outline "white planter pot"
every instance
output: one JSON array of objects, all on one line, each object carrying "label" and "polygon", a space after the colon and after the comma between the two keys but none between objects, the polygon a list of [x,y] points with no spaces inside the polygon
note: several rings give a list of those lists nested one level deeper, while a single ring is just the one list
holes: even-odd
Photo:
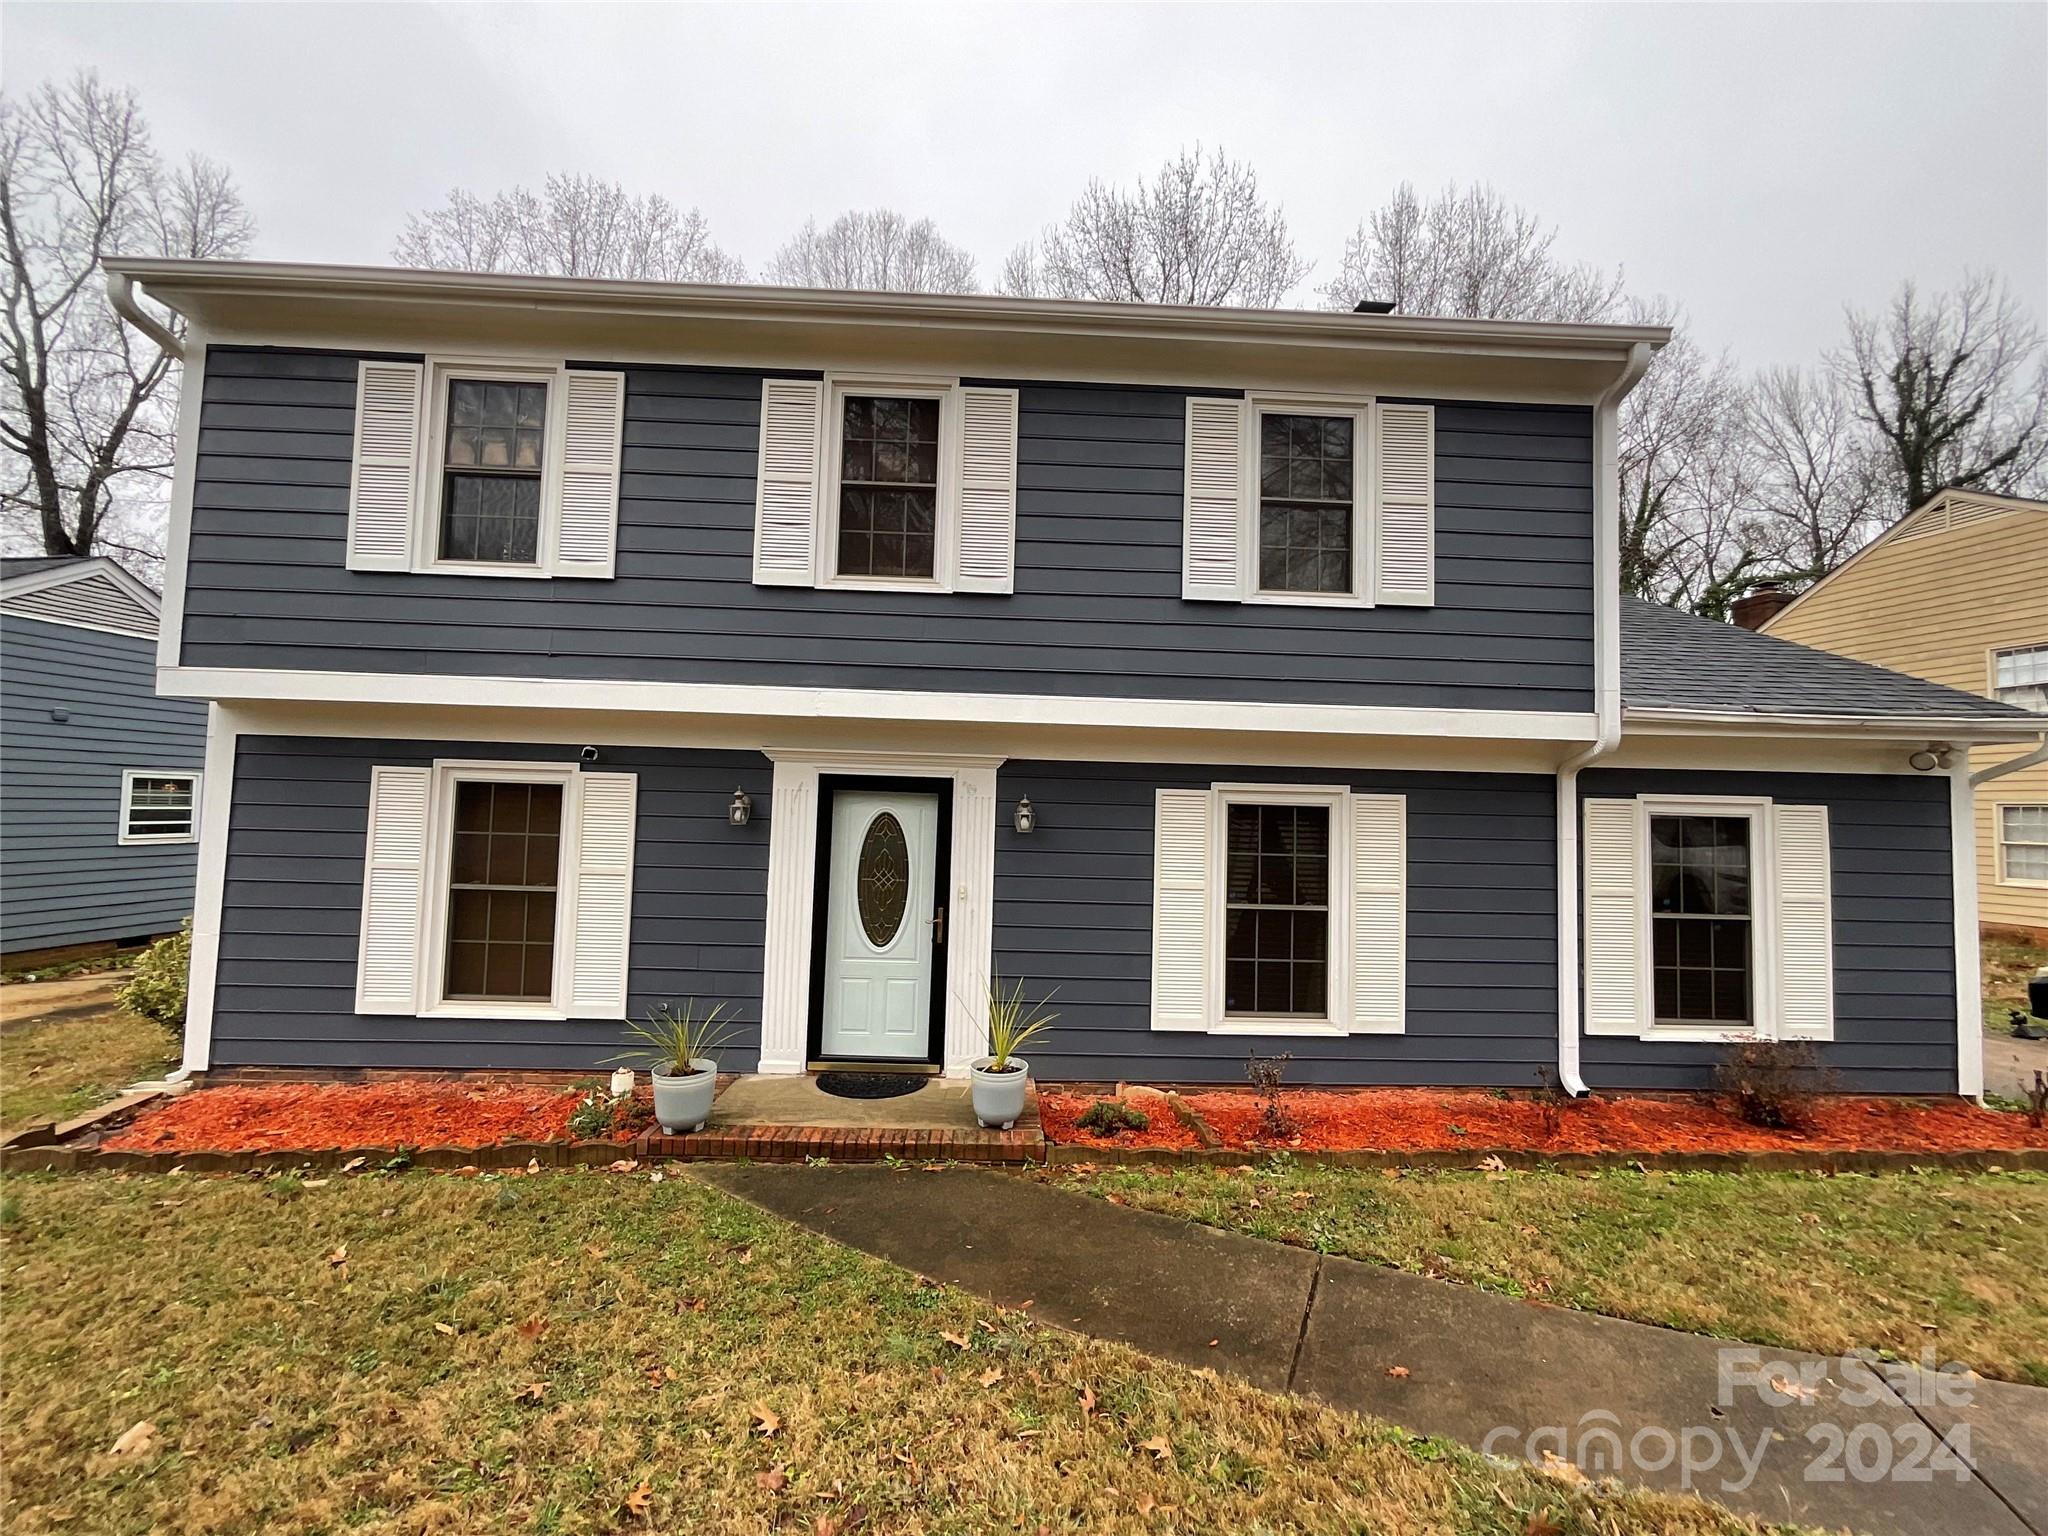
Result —
[{"label": "white planter pot", "polygon": [[610,1076],[610,1091],[614,1097],[623,1097],[631,1094],[634,1087],[635,1074],[631,1068],[618,1068]]},{"label": "white planter pot", "polygon": [[672,1134],[700,1130],[710,1118],[716,1087],[716,1064],[709,1059],[693,1059],[690,1065],[697,1070],[687,1075],[670,1075],[650,1070],[656,1118],[664,1132]]},{"label": "white planter pot", "polygon": [[1013,1056],[1010,1060],[1011,1070],[999,1073],[986,1070],[992,1058],[984,1058],[973,1063],[970,1070],[972,1104],[977,1121],[984,1128],[1011,1129],[1024,1112],[1029,1079],[1028,1062]]}]

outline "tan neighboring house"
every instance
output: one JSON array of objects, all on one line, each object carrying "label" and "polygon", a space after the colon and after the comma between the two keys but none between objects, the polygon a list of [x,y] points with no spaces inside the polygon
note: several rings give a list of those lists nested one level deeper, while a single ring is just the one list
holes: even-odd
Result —
[{"label": "tan neighboring house", "polygon": [[[1760,593],[1746,600],[1737,619],[1772,635],[2042,712],[2044,735],[2048,735],[2048,503],[1951,490],[1938,495],[1867,546],[1833,574],[1771,613],[1772,596]],[[1970,760],[1976,788],[1980,923],[1986,928],[2023,929],[2048,940],[2048,761],[2040,746],[1977,747]]]}]

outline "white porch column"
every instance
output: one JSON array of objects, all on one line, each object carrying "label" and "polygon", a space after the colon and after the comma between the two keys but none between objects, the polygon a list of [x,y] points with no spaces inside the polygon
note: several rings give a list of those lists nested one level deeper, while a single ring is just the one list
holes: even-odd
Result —
[{"label": "white porch column", "polygon": [[763,1074],[800,1075],[806,1068],[811,958],[811,917],[814,897],[819,771],[814,763],[778,758],[773,769],[759,1071]]}]

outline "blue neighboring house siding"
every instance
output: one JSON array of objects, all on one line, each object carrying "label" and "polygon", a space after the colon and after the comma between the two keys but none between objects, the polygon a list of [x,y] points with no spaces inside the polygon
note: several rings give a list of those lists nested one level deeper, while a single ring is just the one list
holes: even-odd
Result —
[{"label": "blue neighboring house siding", "polygon": [[816,686],[1551,711],[1591,710],[1593,609],[1591,412],[1584,408],[1437,402],[1437,587],[1434,607],[1373,610],[1193,603],[1180,598],[1185,391],[1026,383],[1021,387],[1016,594],[1009,596],[824,591],[754,586],[751,569],[761,374],[697,369],[628,368],[616,579],[541,582],[343,569],[357,358],[333,353],[213,348],[206,359],[181,661],[190,666]]},{"label": "blue neighboring house siding", "polygon": [[206,705],[154,694],[156,640],[7,614],[0,617],[0,816],[0,952],[11,955],[78,944],[146,936],[175,930],[193,910],[197,844],[121,845],[118,839],[124,769],[201,769],[205,755]]}]

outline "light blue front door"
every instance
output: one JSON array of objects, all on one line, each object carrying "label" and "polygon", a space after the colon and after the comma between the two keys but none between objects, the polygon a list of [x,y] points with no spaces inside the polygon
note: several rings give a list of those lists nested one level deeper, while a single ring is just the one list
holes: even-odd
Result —
[{"label": "light blue front door", "polygon": [[940,804],[937,794],[841,790],[834,796],[828,873],[821,1051],[825,1057],[882,1060],[923,1060],[929,1055],[934,973],[934,879]]}]

